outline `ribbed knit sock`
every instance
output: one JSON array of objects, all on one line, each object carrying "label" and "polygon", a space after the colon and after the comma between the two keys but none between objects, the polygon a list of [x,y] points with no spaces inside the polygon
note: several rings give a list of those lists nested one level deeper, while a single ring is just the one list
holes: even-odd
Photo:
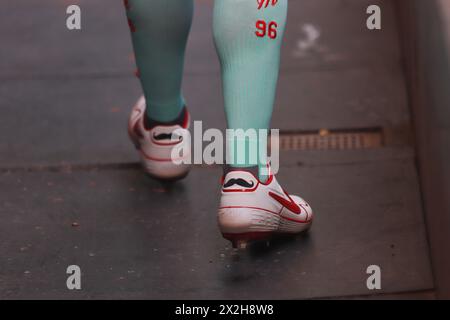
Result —
[{"label": "ribbed knit sock", "polygon": [[186,44],[192,21],[193,11],[193,0],[124,0],[131,33],[139,76],[146,100],[146,114],[149,119],[161,122],[169,122],[178,118],[185,104],[181,89]]},{"label": "ribbed knit sock", "polygon": [[[215,0],[214,13],[214,40],[221,64],[223,90],[228,129],[258,130],[269,128],[274,102],[279,70],[280,50],[286,22],[287,10],[287,0]],[[238,138],[230,135],[227,139],[230,164],[235,167],[250,167],[259,165],[260,179],[265,180],[266,176],[261,174],[261,168],[265,168],[267,163],[267,136],[257,130],[256,135],[252,134]]]}]

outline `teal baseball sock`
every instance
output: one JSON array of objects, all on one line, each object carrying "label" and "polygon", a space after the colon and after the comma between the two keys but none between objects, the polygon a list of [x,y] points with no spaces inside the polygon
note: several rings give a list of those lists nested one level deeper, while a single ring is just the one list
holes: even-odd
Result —
[{"label": "teal baseball sock", "polygon": [[129,24],[132,36],[132,40],[141,83],[146,100],[146,114],[149,119],[160,122],[171,122],[179,116],[185,104],[181,89],[186,44],[192,21],[193,11],[193,0],[124,0]]},{"label": "teal baseball sock", "polygon": [[[261,168],[266,168],[267,160],[267,135],[258,130],[269,128],[275,96],[279,70],[280,50],[286,22],[287,10],[287,0],[215,0],[214,13],[214,40],[221,64],[223,90],[228,129],[243,129],[248,134],[240,135],[231,135],[227,137],[228,149],[229,156],[227,160],[233,167],[246,167],[259,166],[260,179],[265,180],[267,176]],[[251,134],[255,129],[257,134]]]}]

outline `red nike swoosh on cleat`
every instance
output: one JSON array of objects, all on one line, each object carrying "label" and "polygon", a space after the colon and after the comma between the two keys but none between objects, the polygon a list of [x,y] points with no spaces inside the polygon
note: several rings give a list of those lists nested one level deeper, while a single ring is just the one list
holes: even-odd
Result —
[{"label": "red nike swoosh on cleat", "polygon": [[301,209],[299,205],[297,205],[291,197],[287,194],[285,195],[290,199],[288,200],[283,197],[282,197],[275,193],[269,191],[269,195],[289,210],[296,214],[300,214],[301,213]]}]

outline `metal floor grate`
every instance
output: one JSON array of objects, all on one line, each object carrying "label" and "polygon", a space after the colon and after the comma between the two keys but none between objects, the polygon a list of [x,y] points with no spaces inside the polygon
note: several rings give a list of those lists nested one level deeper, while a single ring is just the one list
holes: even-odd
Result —
[{"label": "metal floor grate", "polygon": [[372,129],[338,130],[323,130],[304,132],[280,132],[280,150],[292,151],[299,150],[341,150],[362,149],[379,148],[383,146],[383,136],[381,128],[376,128]]}]

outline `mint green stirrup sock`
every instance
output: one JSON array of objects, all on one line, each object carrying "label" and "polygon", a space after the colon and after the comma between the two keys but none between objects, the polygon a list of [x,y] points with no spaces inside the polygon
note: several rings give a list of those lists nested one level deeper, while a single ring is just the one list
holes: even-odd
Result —
[{"label": "mint green stirrup sock", "polygon": [[[215,0],[214,13],[214,40],[221,64],[222,74],[222,82],[228,129],[268,129],[272,113],[279,70],[280,50],[286,22],[287,12],[287,0]],[[260,177],[263,181],[267,178],[261,174],[261,168],[266,166],[267,160],[267,136],[253,135],[249,134],[245,136],[231,136],[227,138],[230,156],[228,160],[233,167],[251,167],[259,164]]]},{"label": "mint green stirrup sock", "polygon": [[193,11],[193,0],[124,0],[133,43],[139,76],[147,103],[146,113],[150,119],[162,122],[168,122],[177,118],[184,106],[185,102],[181,92],[181,87],[184,63],[184,57],[187,40],[192,21]]}]

